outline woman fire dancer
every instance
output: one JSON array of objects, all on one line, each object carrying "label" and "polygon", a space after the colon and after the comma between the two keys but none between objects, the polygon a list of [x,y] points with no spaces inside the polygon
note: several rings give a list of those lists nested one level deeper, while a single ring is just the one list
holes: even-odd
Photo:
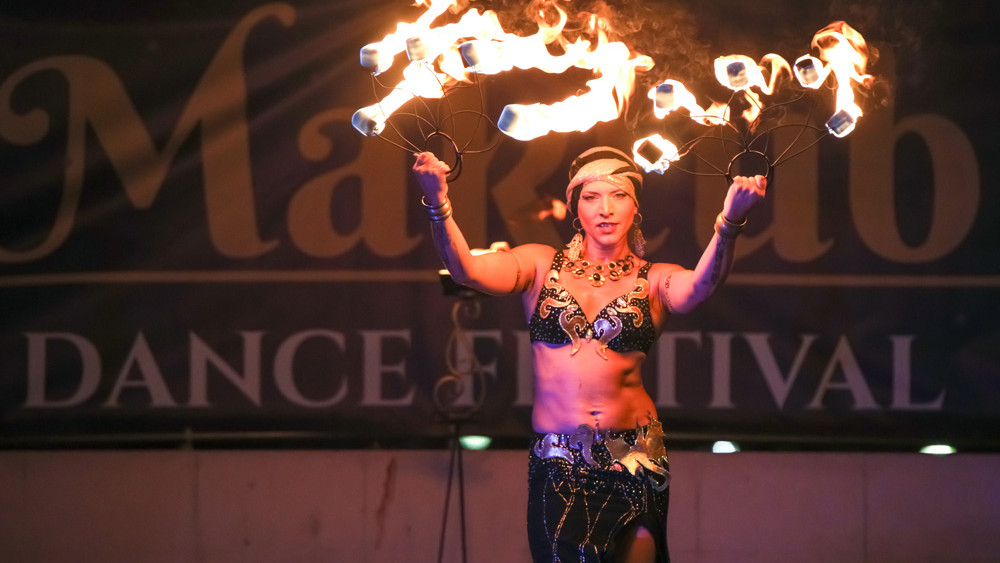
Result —
[{"label": "woman fire dancer", "polygon": [[609,147],[597,147],[580,154],[572,164],[565,197],[578,231],[564,250],[538,244],[525,244],[506,251],[473,255],[452,214],[446,179],[448,167],[431,153],[419,153],[413,167],[431,223],[437,252],[456,282],[491,295],[520,292],[532,343],[535,396],[531,421],[536,434],[529,453],[528,537],[532,556],[537,562],[668,561],[666,522],[670,475],[662,428],[641,378],[641,367],[668,314],[688,312],[711,295],[725,279],[733,260],[734,246],[749,210],[765,196],[765,177],[735,177],[715,223],[715,233],[693,271],[668,263],[651,263],[643,260],[644,244],[639,228],[638,198],[643,183],[640,171],[628,155]]}]

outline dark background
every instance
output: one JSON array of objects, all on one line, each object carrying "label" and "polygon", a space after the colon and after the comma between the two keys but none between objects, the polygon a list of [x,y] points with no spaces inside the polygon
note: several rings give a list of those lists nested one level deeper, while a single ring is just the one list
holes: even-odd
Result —
[{"label": "dark background", "polygon": [[[379,39],[397,18],[414,19],[419,12],[403,2],[315,2],[289,2],[297,17],[289,26],[267,19],[254,27],[243,50],[255,212],[260,233],[277,247],[253,257],[224,256],[212,246],[204,200],[203,141],[197,131],[184,140],[151,207],[138,210],[125,196],[119,172],[109,160],[94,127],[87,127],[84,187],[72,232],[56,250],[38,259],[0,261],[0,437],[5,447],[155,446],[252,446],[417,447],[440,444],[449,431],[434,408],[434,383],[448,370],[444,361],[454,297],[443,294],[434,271],[439,267],[413,187],[399,174],[397,192],[408,200],[406,232],[420,242],[405,254],[382,255],[363,240],[332,256],[311,256],[291,239],[287,208],[303,185],[323,174],[352,167],[406,170],[408,154],[359,134],[341,117],[320,127],[334,145],[322,159],[305,158],[298,142],[306,122],[335,108],[349,113],[374,101],[371,79],[357,63],[359,47]],[[701,66],[718,55],[779,53],[790,60],[807,52],[812,34],[833,20],[846,19],[881,55],[868,70],[880,78],[876,89],[861,101],[866,113],[848,139],[825,138],[816,146],[821,235],[835,244],[814,261],[791,263],[765,243],[739,259],[731,282],[696,313],[670,320],[667,332],[701,334],[699,346],[684,340],[677,346],[677,406],[660,405],[660,415],[677,448],[699,448],[725,437],[761,449],[911,449],[932,441],[947,441],[968,452],[1000,449],[1000,262],[996,257],[998,218],[995,84],[997,7],[977,2],[728,2],[613,4],[621,15],[648,8],[669,20],[645,19],[634,35],[656,50],[657,68],[640,82],[675,74],[689,76],[692,91],[715,94],[710,68]],[[31,63],[55,57],[82,56],[102,61],[114,70],[158,149],[164,147],[213,55],[240,20],[267,2],[134,4],[16,1],[0,7],[0,85]],[[978,169],[979,212],[970,231],[955,250],[935,260],[909,264],[879,256],[860,239],[849,217],[851,144],[879,114],[897,121],[926,113],[948,120],[970,140]],[[17,141],[0,128],[0,247],[15,253],[37,247],[50,231],[67,166],[68,86],[65,77],[48,70],[21,80],[0,109],[6,118],[40,108],[49,118],[48,134],[34,142]],[[466,428],[494,436],[498,444],[520,447],[530,432],[529,407],[513,404],[522,316],[517,298],[482,298],[480,316],[464,321],[472,329],[501,331],[500,346],[479,342],[480,362],[497,364],[498,377],[485,380],[484,403]],[[469,170],[452,187],[472,194],[477,169],[495,187],[533,151],[549,151],[556,166],[536,179],[539,200],[562,197],[565,162],[594,143],[630,144],[633,132],[620,120],[583,132],[523,143],[481,131],[474,147],[491,149],[465,158]],[[101,382],[89,400],[61,408],[27,408],[28,334],[78,334],[91,341],[102,357]],[[643,206],[646,233],[671,232],[647,257],[693,267],[701,251],[695,200],[706,184],[691,174],[675,170],[647,178]],[[934,160],[921,136],[905,135],[893,141],[894,202],[900,236],[913,247],[923,243],[934,211]],[[238,372],[249,360],[243,355],[248,333],[260,333],[261,381],[258,405],[210,367],[208,407],[189,405],[192,338],[196,336]],[[482,108],[492,121],[506,102],[557,99],[579,88],[579,72],[560,77],[520,72],[484,80]],[[343,334],[343,349],[314,340],[300,350],[294,379],[302,393],[317,401],[347,386],[342,402],[310,409],[289,402],[278,389],[272,361],[286,339],[309,329]],[[407,406],[370,406],[363,399],[366,331],[409,331],[409,343],[390,339],[380,361],[405,364],[406,384],[392,374],[383,377],[389,398],[415,393]],[[779,368],[786,376],[805,335],[815,335],[783,406],[774,404],[744,335],[766,333]],[[939,410],[892,409],[892,336],[911,335],[912,400],[921,403],[945,396]],[[141,372],[122,373],[141,334],[175,404],[157,407],[143,385],[122,388],[115,406],[106,404],[118,381],[143,382]],[[369,186],[363,174],[345,174],[328,209],[331,222],[342,235],[360,229],[358,202]],[[48,398],[67,399],[79,385],[80,360],[66,342],[51,344],[46,375]],[[834,382],[844,382],[844,361],[855,360],[877,407],[861,408],[848,390],[830,389],[818,409],[809,406],[835,355]],[[712,408],[711,360],[722,335],[732,335],[732,408]],[[485,203],[485,245],[494,240],[532,242],[495,205],[501,191]],[[771,208],[757,209],[748,233],[761,234],[773,216]],[[656,352],[647,361],[647,384],[656,398],[660,358]],[[536,241],[559,245],[573,233],[567,221],[551,223],[558,237]],[[772,190],[794,190],[794,179],[777,171]],[[474,88],[455,101],[477,108]],[[217,277],[200,281],[188,272],[216,273]]]}]

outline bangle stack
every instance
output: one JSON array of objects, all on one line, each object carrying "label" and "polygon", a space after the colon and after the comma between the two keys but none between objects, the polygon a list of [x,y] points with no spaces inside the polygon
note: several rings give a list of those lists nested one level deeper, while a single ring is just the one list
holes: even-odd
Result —
[{"label": "bangle stack", "polygon": [[426,201],[422,196],[421,202],[427,211],[429,220],[436,222],[443,222],[452,216],[452,207],[448,198],[444,197],[439,205],[435,206],[428,205]]},{"label": "bangle stack", "polygon": [[745,217],[742,222],[738,223],[732,221],[725,216],[724,213],[720,212],[717,217],[715,223],[715,232],[721,237],[727,239],[734,239],[740,235],[747,222]]}]

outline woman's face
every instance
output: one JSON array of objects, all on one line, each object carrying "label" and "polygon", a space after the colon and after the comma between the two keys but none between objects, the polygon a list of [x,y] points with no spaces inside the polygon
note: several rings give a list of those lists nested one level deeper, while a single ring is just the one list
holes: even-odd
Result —
[{"label": "woman's face", "polygon": [[627,240],[627,234],[633,223],[637,208],[634,200],[627,192],[614,184],[599,180],[584,185],[581,191],[577,208],[579,218],[583,229],[589,241],[603,247],[611,247]]}]

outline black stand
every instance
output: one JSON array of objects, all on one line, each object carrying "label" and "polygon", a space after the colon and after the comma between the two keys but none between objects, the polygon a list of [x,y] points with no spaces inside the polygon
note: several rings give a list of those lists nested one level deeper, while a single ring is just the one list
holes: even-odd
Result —
[{"label": "black stand", "polygon": [[[442,563],[451,499],[451,492],[457,476],[462,562],[467,563],[466,527],[464,481],[461,437],[463,424],[470,421],[473,413],[482,405],[485,386],[472,343],[461,322],[461,317],[477,318],[480,312],[479,293],[459,285],[445,272],[440,277],[445,295],[456,296],[452,309],[453,330],[445,351],[445,357],[449,373],[441,377],[435,385],[433,398],[439,414],[439,420],[449,426],[450,458],[439,544],[438,563]],[[453,402],[455,394],[448,398],[447,388],[459,394],[470,384],[473,390],[478,389],[479,393],[474,393],[473,406],[457,409]],[[460,351],[467,361],[455,361]]]},{"label": "black stand", "polygon": [[467,561],[465,504],[464,487],[464,478],[462,458],[462,446],[459,440],[461,433],[461,425],[468,418],[460,415],[447,417],[450,429],[450,453],[449,470],[447,482],[439,544],[439,553],[437,561],[441,563],[443,559],[444,546],[451,499],[451,493],[456,470],[457,470],[457,484],[459,499],[460,538],[462,559],[463,563]]}]

